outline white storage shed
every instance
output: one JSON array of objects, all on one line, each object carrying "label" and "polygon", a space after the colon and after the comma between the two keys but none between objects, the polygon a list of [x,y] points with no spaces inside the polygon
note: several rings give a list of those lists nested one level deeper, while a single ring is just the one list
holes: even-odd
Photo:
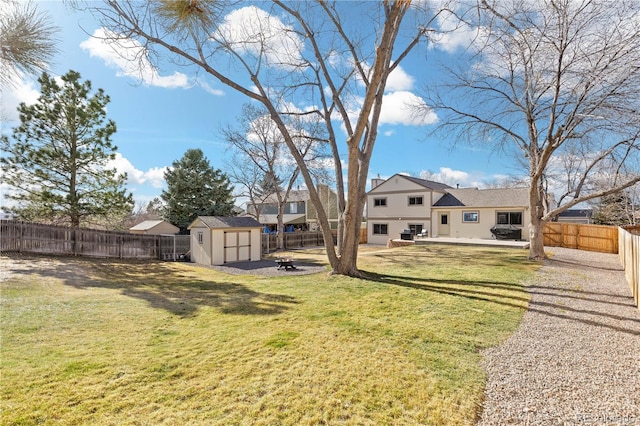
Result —
[{"label": "white storage shed", "polygon": [[261,261],[261,238],[262,226],[258,221],[251,217],[198,216],[189,226],[191,238],[191,262],[203,265],[223,265],[228,263],[244,261]]}]

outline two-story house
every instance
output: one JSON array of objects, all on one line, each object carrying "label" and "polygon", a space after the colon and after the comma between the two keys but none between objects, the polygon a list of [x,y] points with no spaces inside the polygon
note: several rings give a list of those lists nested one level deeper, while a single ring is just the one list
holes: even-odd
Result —
[{"label": "two-story house", "polygon": [[433,204],[443,197],[451,187],[445,184],[404,175],[396,174],[386,180],[378,179],[372,179],[372,188],[367,195],[367,242],[374,244],[386,244],[389,239],[398,238],[403,230],[410,229],[415,235],[426,229],[432,235],[432,221],[434,220],[432,208]]},{"label": "two-story house", "polygon": [[496,225],[513,227],[521,230],[521,236],[526,240],[529,221],[528,188],[481,189],[475,188],[453,188],[445,184],[403,175],[397,174],[386,180],[373,179],[372,188],[367,195],[367,241],[374,244],[385,244],[390,239],[398,239],[405,229],[416,235],[423,233],[431,237],[472,238],[494,238],[491,229]]}]

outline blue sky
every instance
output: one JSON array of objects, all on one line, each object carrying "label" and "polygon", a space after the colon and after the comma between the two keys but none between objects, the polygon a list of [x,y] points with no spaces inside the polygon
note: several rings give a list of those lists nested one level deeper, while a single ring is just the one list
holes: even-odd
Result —
[{"label": "blue sky", "polygon": [[[201,148],[213,166],[225,172],[227,158],[231,155],[220,130],[225,125],[235,123],[243,104],[249,101],[202,72],[196,73],[195,68],[181,68],[165,62],[162,68],[147,70],[146,81],[128,74],[122,61],[109,53],[91,35],[100,30],[100,25],[92,16],[67,9],[61,1],[36,2],[40,9],[47,11],[55,25],[59,27],[59,52],[50,68],[50,75],[62,75],[72,69],[81,73],[83,80],[90,80],[94,88],[102,88],[111,98],[107,116],[116,122],[118,130],[113,139],[118,148],[117,168],[128,174],[127,189],[132,192],[137,203],[143,204],[159,196],[164,186],[163,171],[191,148]],[[439,136],[428,136],[434,125],[425,119],[420,123],[394,115],[393,102],[407,96],[419,96],[424,84],[439,76],[439,64],[459,60],[469,36],[462,31],[447,39],[442,39],[440,45],[427,51],[422,47],[407,58],[395,75],[389,95],[389,104],[381,124],[369,171],[371,178],[379,176],[385,178],[399,172],[421,177],[430,172],[434,178],[453,185],[480,186],[515,172],[513,159],[494,151],[491,145],[479,143],[472,146]],[[2,101],[4,120],[1,131],[6,134],[17,124],[17,102],[34,102],[37,98],[38,85],[34,78],[26,77],[14,88],[3,88]]]}]

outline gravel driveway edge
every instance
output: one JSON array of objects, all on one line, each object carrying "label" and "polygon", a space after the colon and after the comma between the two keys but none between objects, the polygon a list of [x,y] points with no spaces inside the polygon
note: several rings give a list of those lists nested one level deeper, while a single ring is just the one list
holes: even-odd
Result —
[{"label": "gravel driveway edge", "polygon": [[533,281],[525,286],[531,297],[531,302],[520,326],[506,342],[483,352],[487,381],[482,413],[477,425],[640,425],[640,312],[633,304],[633,299],[617,255],[588,252],[554,247],[545,249],[552,257],[546,260]]}]

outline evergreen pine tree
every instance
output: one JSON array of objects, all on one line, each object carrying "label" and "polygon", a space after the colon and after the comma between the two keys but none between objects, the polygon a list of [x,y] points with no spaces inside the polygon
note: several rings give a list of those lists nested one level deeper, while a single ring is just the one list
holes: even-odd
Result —
[{"label": "evergreen pine tree", "polygon": [[70,71],[61,78],[61,84],[44,72],[38,80],[41,86],[41,94],[34,105],[21,104],[18,108],[21,124],[13,130],[12,137],[2,136],[0,146],[4,152],[1,160],[4,182],[16,189],[6,196],[17,203],[4,209],[24,220],[64,224],[76,227],[94,222],[113,222],[113,217],[126,216],[133,207],[133,196],[125,190],[126,175],[118,174],[116,170],[108,167],[108,162],[114,159],[117,147],[112,145],[111,137],[116,131],[115,122],[106,119],[106,107],[110,99],[100,88],[93,95],[90,81],[81,82],[79,72]]},{"label": "evergreen pine tree", "polygon": [[165,203],[164,219],[180,228],[185,233],[188,226],[197,216],[228,216],[233,215],[234,199],[232,193],[233,189],[227,176],[221,170],[213,168],[200,149],[189,149],[180,160],[173,162],[172,168],[166,171],[164,175],[167,185],[167,190],[163,190],[161,197]]}]

